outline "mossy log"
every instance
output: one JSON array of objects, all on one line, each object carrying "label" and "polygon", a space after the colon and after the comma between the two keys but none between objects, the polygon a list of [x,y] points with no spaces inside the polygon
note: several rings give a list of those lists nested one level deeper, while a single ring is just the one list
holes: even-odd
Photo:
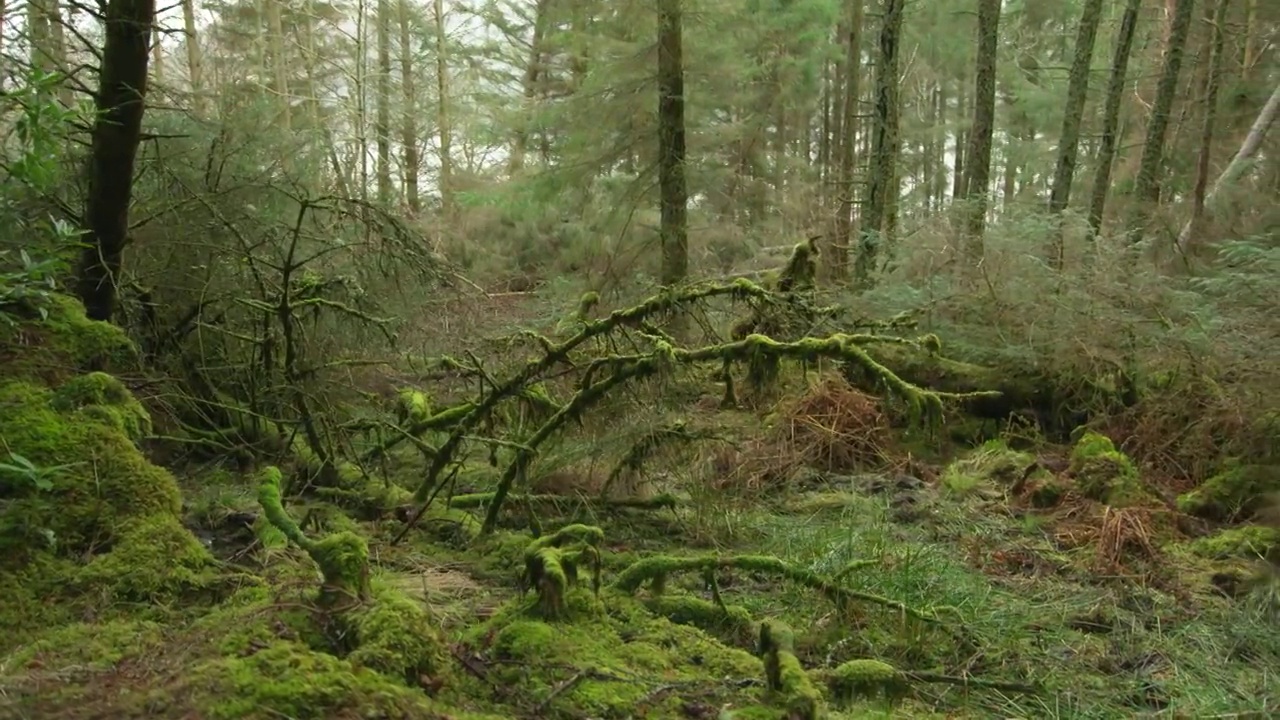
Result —
[{"label": "mossy log", "polygon": [[[882,344],[867,348],[867,353],[878,362],[893,369],[902,380],[923,389],[962,397],[958,404],[968,416],[1001,422],[1019,414],[1032,414],[1047,432],[1062,435],[1087,422],[1090,416],[1098,412],[1125,408],[1137,401],[1137,391],[1130,379],[1121,372],[1107,377],[1086,378],[1054,377],[1034,368],[989,367],[947,358],[942,355],[936,337],[927,335],[915,343]],[[853,384],[867,392],[879,392],[880,380],[856,364],[846,363],[845,377]]]},{"label": "mossy log", "polygon": [[788,718],[796,720],[816,720],[822,712],[822,697],[794,653],[793,635],[790,629],[778,621],[766,621],[760,624],[758,651],[764,664],[766,689],[785,704]]},{"label": "mossy log", "polygon": [[[842,610],[854,602],[865,602],[883,606],[927,622],[939,622],[935,616],[891,599],[869,593],[854,591],[840,586],[833,580],[770,556],[697,556],[689,557],[655,556],[642,559],[629,566],[613,581],[612,588],[627,593],[634,593],[647,583],[655,595],[663,592],[667,578],[672,574],[697,571],[704,572],[730,568],[777,576],[819,592]],[[876,566],[878,561],[859,561],[842,570],[840,576],[861,568]]]}]

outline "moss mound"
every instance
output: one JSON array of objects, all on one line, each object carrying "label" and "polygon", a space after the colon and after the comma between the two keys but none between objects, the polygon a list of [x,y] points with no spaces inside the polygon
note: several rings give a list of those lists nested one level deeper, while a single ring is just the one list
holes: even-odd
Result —
[{"label": "moss mound", "polygon": [[1262,507],[1268,494],[1280,490],[1280,467],[1254,464],[1246,464],[1232,459],[1222,471],[1211,477],[1194,490],[1178,497],[1178,508],[1183,512],[1218,521],[1230,521],[1251,515]]},{"label": "moss mound", "polygon": [[1093,432],[1087,432],[1077,442],[1072,450],[1069,470],[1080,492],[1086,497],[1116,507],[1126,507],[1141,504],[1152,499],[1151,494],[1142,482],[1136,467],[1129,457],[1116,449],[1109,437]]},{"label": "moss mound", "polygon": [[[631,596],[607,589],[597,598],[587,587],[576,586],[565,595],[563,609],[554,622],[543,619],[539,602],[531,598],[510,601],[485,624],[470,631],[469,645],[490,659],[490,677],[496,685],[510,688],[514,694],[539,700],[538,717],[588,716],[601,718],[680,717],[682,705],[693,698],[716,707],[731,701],[746,703],[764,698],[757,688],[742,690],[744,683],[762,678],[762,662],[745,650],[727,647],[699,629],[653,615]],[[680,693],[662,689],[680,687]]]},{"label": "moss mound", "polygon": [[[213,579],[213,557],[180,523],[181,498],[175,478],[167,471],[150,463],[137,446],[151,428],[149,415],[119,380],[98,369],[131,363],[134,356],[128,340],[118,328],[87,320],[75,302],[60,298],[51,304],[48,319],[7,327],[0,335],[0,356],[11,359],[0,376],[0,435],[6,468],[0,472],[0,580],[8,607],[30,607],[30,599],[55,588],[62,599],[105,606],[118,602],[165,604],[210,585]],[[48,618],[52,596],[45,596],[39,613]]]}]

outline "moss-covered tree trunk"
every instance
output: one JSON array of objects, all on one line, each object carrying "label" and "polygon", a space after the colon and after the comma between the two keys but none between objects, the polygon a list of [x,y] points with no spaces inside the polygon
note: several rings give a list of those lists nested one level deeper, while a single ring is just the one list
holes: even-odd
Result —
[{"label": "moss-covered tree trunk", "polygon": [[1116,150],[1120,108],[1127,77],[1127,69],[1131,55],[1139,11],[1143,0],[1127,0],[1115,45],[1103,115],[1103,121],[1095,167],[1088,218],[1091,238],[1096,238],[1101,229]]},{"label": "moss-covered tree trunk", "polygon": [[77,294],[84,303],[89,319],[109,321],[115,313],[118,281],[129,227],[128,218],[135,164],[145,106],[151,27],[155,12],[155,0],[112,0],[107,4],[104,19],[105,37],[100,65],[99,88],[95,98],[97,115],[92,134],[89,183],[84,222],[87,231],[86,242],[79,261],[77,277]]},{"label": "moss-covered tree trunk", "polygon": [[[1066,104],[1059,139],[1058,151],[1049,204],[1049,211],[1056,221],[1068,206],[1077,161],[1081,126],[1089,84],[1090,65],[1102,13],[1102,0],[1086,0],[1078,26],[1073,60],[1070,72]],[[1060,269],[1064,262],[1062,229],[1060,224],[1055,228],[1050,257],[1051,265]]]},{"label": "moss-covered tree trunk", "polygon": [[1141,243],[1144,238],[1149,220],[1160,199],[1160,174],[1164,158],[1164,145],[1169,126],[1186,44],[1190,29],[1195,0],[1176,0],[1165,50],[1164,61],[1148,125],[1134,190],[1134,204],[1128,225],[1128,241],[1132,246]]},{"label": "moss-covered tree trunk", "polygon": [[688,273],[687,190],[684,166],[686,151],[684,115],[681,0],[658,0],[658,81],[659,99],[658,116],[660,204],[661,208],[660,231],[662,250],[661,283],[672,286],[684,280]]},{"label": "moss-covered tree trunk", "polygon": [[859,283],[867,284],[875,267],[880,248],[886,239],[887,220],[892,213],[898,191],[896,166],[898,141],[898,61],[901,29],[904,12],[904,0],[886,0],[879,39],[879,55],[876,67],[876,94],[872,132],[872,171],[856,266],[856,275]]}]

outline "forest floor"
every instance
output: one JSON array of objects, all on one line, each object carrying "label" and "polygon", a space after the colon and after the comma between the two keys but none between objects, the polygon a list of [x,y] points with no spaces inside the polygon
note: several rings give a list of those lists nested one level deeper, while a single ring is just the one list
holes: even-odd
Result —
[{"label": "forest floor", "polygon": [[[871,473],[831,459],[866,452],[856,418],[814,414],[815,397],[853,390],[794,377],[779,403],[755,411],[719,411],[694,402],[678,417],[716,437],[646,473],[638,493],[675,497],[674,507],[603,507],[582,500],[600,487],[593,456],[608,453],[580,438],[543,457],[530,483],[541,496],[535,511],[544,532],[579,522],[602,528],[600,589],[583,578],[566,596],[567,609],[555,620],[537,613],[537,593],[520,591],[531,505],[512,502],[496,535],[471,542],[456,516],[429,518],[403,542],[394,543],[401,519],[358,520],[317,498],[290,504],[289,511],[309,533],[354,530],[368,540],[374,592],[411,598],[438,627],[446,655],[433,673],[398,678],[361,669],[354,658],[323,651],[314,564],[299,549],[268,541],[251,527],[259,514],[257,477],[216,463],[179,469],[185,523],[211,550],[221,568],[206,597],[163,605],[77,603],[74,622],[16,628],[0,645],[0,717],[76,720],[95,718],[787,718],[805,714],[768,693],[756,647],[759,620],[778,620],[794,630],[794,653],[824,694],[824,718],[975,718],[1274,717],[1280,705],[1280,638],[1272,615],[1242,590],[1254,568],[1246,560],[1214,559],[1176,511],[1159,501],[1118,509],[1083,498],[1073,488],[1067,447],[1010,439],[962,449],[931,435],[895,438],[894,461]],[[642,559],[708,556],[780,559],[786,566],[838,582],[854,601],[845,603],[749,562],[704,573],[670,574],[660,588],[618,583]],[[872,658],[897,669],[890,678],[868,677],[846,694],[834,677],[835,667]],[[454,489],[457,494],[490,491],[500,471],[481,461],[467,464]],[[396,457],[389,475],[409,488],[422,474],[421,460],[410,453]],[[825,455],[795,440],[803,431],[822,435]]]}]

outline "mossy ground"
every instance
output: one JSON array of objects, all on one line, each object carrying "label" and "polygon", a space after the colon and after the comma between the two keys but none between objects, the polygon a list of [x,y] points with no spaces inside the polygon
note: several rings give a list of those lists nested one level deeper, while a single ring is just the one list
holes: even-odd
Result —
[{"label": "mossy ground", "polygon": [[[144,483],[108,485],[90,496],[66,479],[50,496],[5,488],[0,509],[35,507],[34,520],[80,548],[76,553],[40,550],[3,575],[0,621],[17,631],[0,638],[0,715],[65,720],[88,718],[717,718],[775,720],[797,710],[796,699],[769,692],[752,630],[767,619],[795,629],[787,672],[807,671],[829,718],[1035,717],[1120,718],[1163,710],[1181,718],[1273,713],[1280,700],[1274,676],[1280,657],[1274,609],[1252,595],[1224,590],[1224,576],[1246,580],[1267,533],[1245,529],[1197,540],[1176,530],[1175,511],[1131,490],[1132,466],[1109,444],[1082,442],[1114,472],[1101,493],[1092,484],[1101,463],[1053,463],[1072,448],[1017,450],[992,442],[923,478],[897,472],[789,474],[791,488],[708,489],[715,463],[673,458],[660,488],[682,499],[677,509],[602,509],[571,500],[538,506],[540,524],[549,531],[576,521],[604,528],[602,590],[584,580],[568,588],[560,615],[546,618],[533,591],[518,588],[529,542],[525,507],[514,506],[497,535],[468,544],[471,533],[433,532],[430,522],[400,545],[389,542],[400,523],[391,518],[359,522],[320,498],[293,502],[286,508],[310,536],[354,532],[367,539],[372,568],[367,610],[349,627],[366,642],[337,643],[317,599],[318,571],[312,560],[262,521],[254,478],[216,467],[181,473],[182,525],[177,482],[136,452],[129,401],[96,379],[80,382],[92,392],[57,391],[76,376],[46,377],[26,366],[22,374],[0,377],[8,402],[55,432],[52,436],[2,424],[39,464],[66,462],[62,442],[111,454],[101,468],[135,474]],[[701,573],[673,575],[662,589],[624,593],[609,586],[630,563],[654,555],[770,555],[869,597],[840,605],[812,589],[751,569],[717,570],[714,587]],[[721,432],[748,446],[782,421],[766,410],[715,415]],[[538,461],[544,475],[578,467],[601,446],[569,443]],[[459,474],[459,491],[490,491],[496,474],[480,462]],[[925,674],[1029,686],[1022,692],[924,681]],[[433,515],[439,526],[472,527],[456,510]],[[94,538],[84,527],[105,528],[111,551],[94,552]],[[411,478],[418,458],[407,452],[392,459]],[[87,498],[130,497],[137,507],[116,502],[76,505]],[[874,598],[902,603],[920,618]]]}]

